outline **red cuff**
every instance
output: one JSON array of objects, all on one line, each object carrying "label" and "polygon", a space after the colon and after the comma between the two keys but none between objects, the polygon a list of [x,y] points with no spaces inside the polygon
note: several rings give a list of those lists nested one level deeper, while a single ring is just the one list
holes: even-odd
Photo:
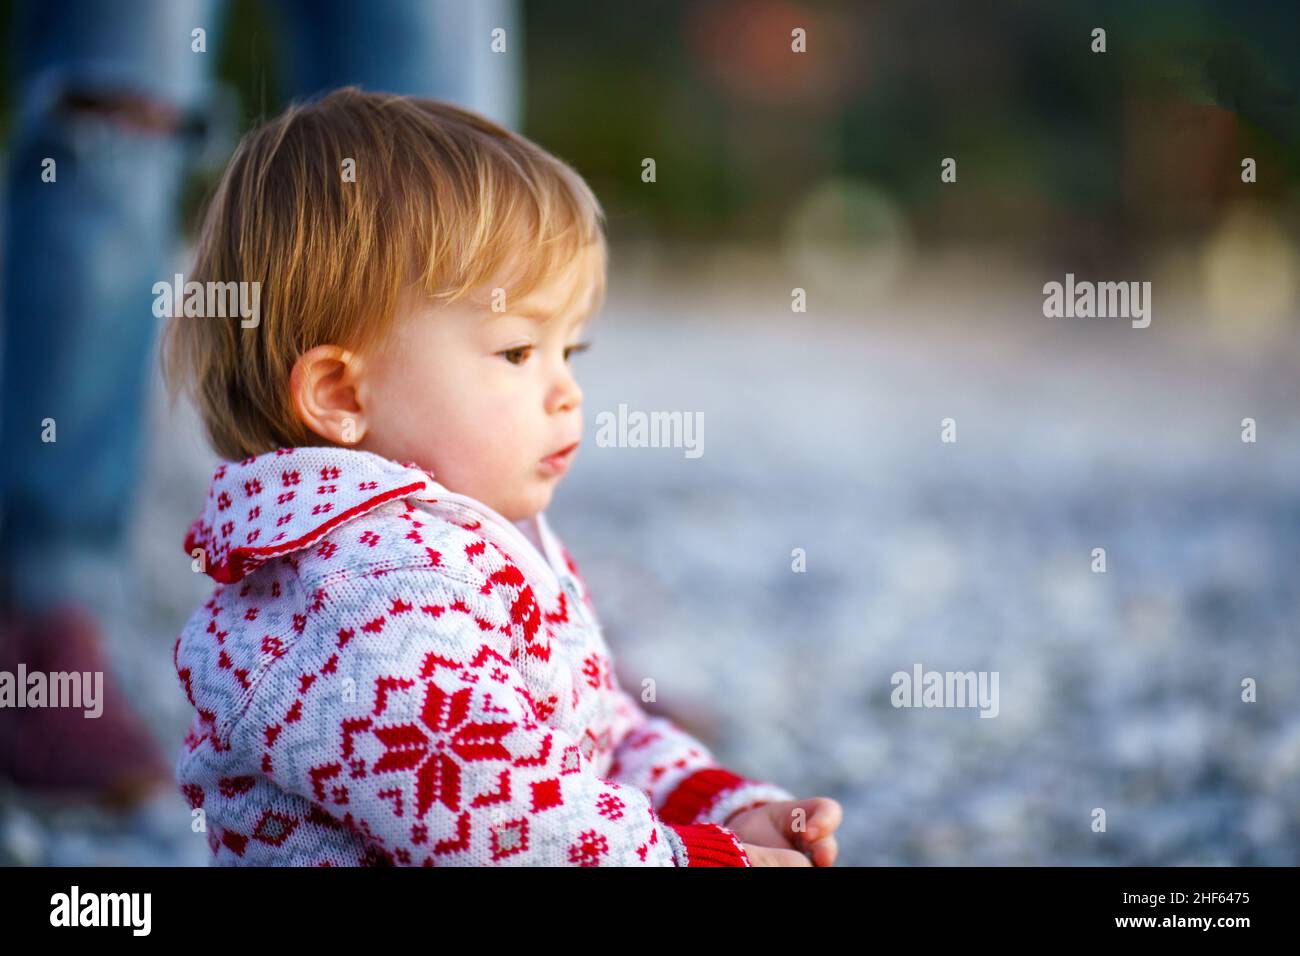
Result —
[{"label": "red cuff", "polygon": [[659,812],[659,816],[666,822],[688,824],[695,820],[724,792],[753,782],[721,767],[712,767],[699,770],[685,778],[668,796]]},{"label": "red cuff", "polygon": [[686,847],[687,867],[753,867],[738,837],[734,832],[712,823],[694,825],[669,825]]}]

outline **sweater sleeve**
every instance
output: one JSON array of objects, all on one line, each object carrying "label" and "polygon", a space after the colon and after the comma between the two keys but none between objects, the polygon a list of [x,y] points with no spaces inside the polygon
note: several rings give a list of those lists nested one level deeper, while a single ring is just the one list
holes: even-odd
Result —
[{"label": "sweater sleeve", "polygon": [[620,720],[610,773],[611,779],[634,786],[649,794],[654,808],[662,820],[678,825],[725,824],[730,816],[741,810],[767,803],[797,799],[793,794],[776,784],[744,776],[721,766],[704,744],[667,717],[647,713],[637,699],[620,687],[618,691]]},{"label": "sweater sleeve", "polygon": [[[530,660],[511,637],[511,608],[432,570],[400,570],[347,583],[347,614],[335,621],[339,631],[300,644],[299,667],[285,668],[245,720],[245,745],[263,747],[262,770],[279,788],[297,794],[364,838],[378,857],[399,865],[680,866],[751,866],[737,835],[715,823],[663,819],[640,789],[598,776],[576,739],[544,720],[517,660]],[[297,672],[316,674],[308,687],[294,683]],[[285,693],[297,698],[286,708]]]},{"label": "sweater sleeve", "polygon": [[[750,778],[731,771],[720,765],[704,744],[668,718],[647,713],[635,698],[618,686],[618,720],[613,731],[617,740],[608,776],[614,781],[632,785],[649,795],[660,819],[676,825],[723,824],[737,811],[767,803],[797,799],[795,795],[775,784]],[[559,543],[568,570],[580,580],[585,594],[589,588],[570,551]],[[587,601],[588,612],[595,617],[596,609]]]}]

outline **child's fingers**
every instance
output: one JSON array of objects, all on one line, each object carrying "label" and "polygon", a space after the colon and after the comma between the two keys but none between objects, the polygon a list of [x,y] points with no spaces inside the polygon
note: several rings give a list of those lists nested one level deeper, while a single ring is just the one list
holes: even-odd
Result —
[{"label": "child's fingers", "polygon": [[833,864],[838,854],[838,845],[834,836],[827,836],[812,842],[803,850],[815,866],[829,866]]},{"label": "child's fingers", "polygon": [[753,867],[780,867],[785,866],[802,867],[809,867],[815,865],[806,855],[794,850],[767,847],[746,843],[742,845]]},{"label": "child's fingers", "polygon": [[842,821],[842,809],[838,802],[830,798],[815,798],[802,804],[811,809],[801,838],[806,842],[812,842],[821,837],[831,835]]},{"label": "child's fingers", "polygon": [[771,811],[779,816],[778,823],[781,833],[789,840],[802,843],[808,843],[834,832],[842,820],[842,810],[837,801],[823,796],[771,805]]}]

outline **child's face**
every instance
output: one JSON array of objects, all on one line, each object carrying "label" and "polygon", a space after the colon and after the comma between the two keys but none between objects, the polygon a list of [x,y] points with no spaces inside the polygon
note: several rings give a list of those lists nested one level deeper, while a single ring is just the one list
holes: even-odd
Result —
[{"label": "child's face", "polygon": [[577,451],[554,457],[579,442],[583,427],[580,391],[569,361],[586,323],[581,321],[585,299],[579,295],[574,312],[576,264],[572,273],[553,280],[522,301],[507,301],[505,312],[492,312],[490,305],[462,300],[449,307],[427,304],[400,315],[393,333],[378,355],[367,357],[364,383],[359,393],[366,428],[357,446],[397,461],[416,462],[449,490],[478,499],[514,522],[544,510]]}]

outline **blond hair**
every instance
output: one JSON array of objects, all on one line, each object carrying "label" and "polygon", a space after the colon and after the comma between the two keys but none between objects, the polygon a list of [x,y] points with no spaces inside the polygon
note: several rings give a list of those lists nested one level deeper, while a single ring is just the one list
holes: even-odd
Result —
[{"label": "blond hair", "polygon": [[[601,306],[605,293],[604,213],[592,191],[573,169],[532,142],[473,113],[439,101],[363,91],[349,86],[308,104],[297,105],[242,138],[209,204],[198,241],[191,282],[260,282],[260,312],[255,326],[243,328],[240,318],[171,316],[162,335],[163,375],[173,403],[181,387],[194,399],[213,449],[226,460],[239,460],[281,447],[328,444],[298,420],[289,393],[289,377],[298,356],[317,345],[332,344],[362,352],[388,333],[406,294],[422,294],[450,305],[518,262],[508,298],[523,298],[590,251],[589,314]],[[356,181],[345,181],[345,160],[352,160]]]}]

